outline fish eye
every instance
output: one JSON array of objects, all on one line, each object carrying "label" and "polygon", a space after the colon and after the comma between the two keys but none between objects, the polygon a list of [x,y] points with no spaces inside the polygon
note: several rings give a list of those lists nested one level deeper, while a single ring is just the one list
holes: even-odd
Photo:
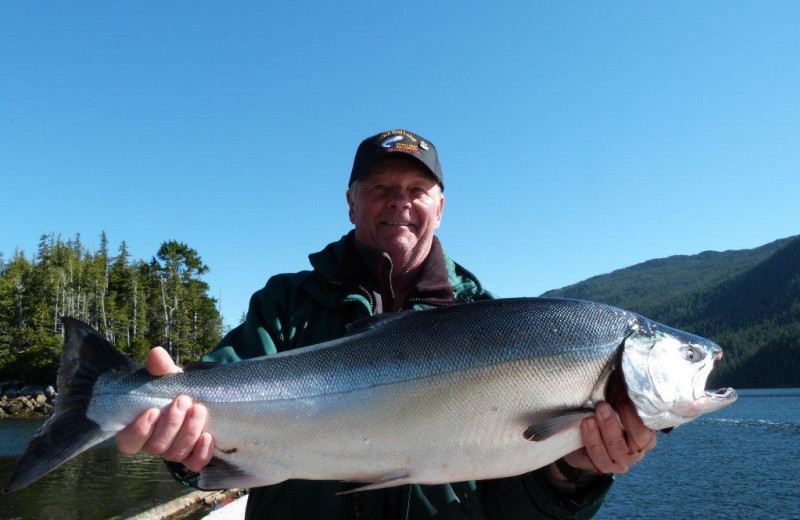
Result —
[{"label": "fish eye", "polygon": [[695,363],[701,361],[703,358],[702,352],[696,346],[692,345],[687,345],[683,350],[683,355],[684,359],[690,362]]}]

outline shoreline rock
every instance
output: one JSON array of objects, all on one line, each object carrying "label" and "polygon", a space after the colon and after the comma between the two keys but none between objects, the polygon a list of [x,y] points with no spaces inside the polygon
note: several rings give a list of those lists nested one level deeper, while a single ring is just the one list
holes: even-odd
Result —
[{"label": "shoreline rock", "polygon": [[30,385],[20,386],[10,385],[3,383],[3,392],[0,396],[0,419],[16,418],[21,419],[40,419],[52,416],[56,393],[52,386],[45,388],[29,386]]}]

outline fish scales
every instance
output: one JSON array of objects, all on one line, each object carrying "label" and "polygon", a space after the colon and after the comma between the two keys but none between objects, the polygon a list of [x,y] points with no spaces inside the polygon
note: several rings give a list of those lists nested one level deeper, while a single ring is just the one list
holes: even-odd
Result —
[{"label": "fish scales", "polygon": [[[613,356],[635,316],[594,303],[566,301],[541,306],[540,314],[525,300],[505,300],[500,306],[480,302],[464,308],[455,307],[435,313],[412,313],[355,336],[342,338],[305,351],[229,365],[216,374],[206,371],[183,374],[169,380],[155,379],[139,392],[170,399],[180,391],[209,406],[212,433],[225,451],[236,450],[234,458],[253,472],[250,462],[258,459],[260,468],[269,465],[267,483],[292,478],[343,478],[339,471],[357,479],[375,480],[374,467],[380,473],[388,469],[413,471],[413,460],[440,460],[450,468],[447,475],[430,474],[424,477],[430,482],[460,477],[475,468],[461,468],[452,459],[452,437],[463,438],[456,446],[470,449],[497,460],[518,459],[515,448],[526,445],[520,433],[530,423],[559,409],[582,407],[603,370]],[[538,385],[552,388],[568,374],[580,377],[572,386],[580,391],[537,392]],[[243,431],[268,418],[272,420],[244,442],[240,441]],[[271,440],[268,464],[252,446],[262,446],[264,437]],[[236,393],[207,381],[211,376],[243,391]],[[331,459],[337,447],[341,456],[329,468],[318,463],[321,458]],[[129,408],[125,403],[116,403],[108,411]],[[125,395],[131,391],[123,383],[116,394]],[[237,402],[232,412],[219,404]],[[254,385],[252,381],[271,381],[271,385]],[[586,370],[574,371],[575,365],[585,366]],[[538,416],[525,412],[539,408]],[[324,454],[309,447],[323,447]],[[256,405],[250,414],[244,408]],[[220,422],[228,427],[215,430]],[[436,439],[446,440],[437,447]]]},{"label": "fish scales", "polygon": [[[510,299],[482,302],[436,310],[435,314],[414,312],[363,333],[270,357],[249,360],[220,367],[212,374],[190,372],[150,382],[139,392],[168,397],[174,396],[176,387],[207,402],[290,399],[345,391],[494,365],[527,358],[544,358],[576,351],[576,357],[597,347],[616,349],[636,316],[614,308],[594,303],[566,300],[547,305],[541,303],[533,307],[525,300]],[[115,391],[127,394],[131,389],[121,383]],[[140,387],[140,381],[131,380],[131,387]],[[239,392],[231,392],[231,388],[247,389]],[[225,387],[220,387],[219,379],[224,379]]]},{"label": "fish scales", "polygon": [[[414,482],[427,484],[508,476],[534,470],[580,447],[579,416],[571,413],[602,400],[609,374],[621,358],[628,392],[643,420],[676,425],[694,417],[676,416],[669,404],[661,406],[640,358],[656,351],[658,362],[680,364],[681,373],[688,371],[687,344],[712,361],[690,369],[706,371],[690,380],[703,383],[720,349],[707,340],[664,327],[638,315],[602,304],[572,300],[521,298],[477,302],[426,311],[384,315],[354,326],[354,332],[340,339],[275,355],[157,378],[132,369],[127,360],[105,369],[72,360],[85,358],[85,343],[103,343],[89,327],[64,320],[68,331],[58,387],[93,369],[97,380],[80,418],[56,415],[36,436],[5,491],[19,489],[92,444],[112,435],[150,407],[166,407],[176,395],[185,394],[209,407],[209,429],[217,447],[212,465],[201,471],[200,484],[205,488],[266,486],[289,478],[363,481],[371,488]],[[91,431],[90,440],[74,441],[54,457],[43,439],[51,439],[61,423],[80,420]],[[728,392],[689,398],[700,413],[729,404],[736,395]],[[537,431],[535,443],[526,438],[530,427]],[[682,393],[698,393],[681,381]]]}]

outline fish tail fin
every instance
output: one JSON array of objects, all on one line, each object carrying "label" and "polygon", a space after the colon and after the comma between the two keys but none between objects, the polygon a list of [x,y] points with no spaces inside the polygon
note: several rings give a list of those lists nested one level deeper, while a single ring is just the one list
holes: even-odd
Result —
[{"label": "fish tail fin", "polygon": [[95,422],[86,416],[95,383],[100,376],[110,370],[130,372],[143,368],[120,352],[100,334],[85,323],[73,318],[63,317],[65,339],[57,375],[57,394],[54,414],[48,419],[31,440],[23,456],[16,466],[2,493],[8,494],[21,490],[67,461],[100,442],[114,435],[115,431],[105,431]]}]

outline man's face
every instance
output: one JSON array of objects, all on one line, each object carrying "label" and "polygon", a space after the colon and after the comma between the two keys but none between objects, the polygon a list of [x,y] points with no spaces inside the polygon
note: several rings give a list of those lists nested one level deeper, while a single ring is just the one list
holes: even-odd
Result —
[{"label": "man's face", "polygon": [[367,176],[354,183],[347,193],[350,220],[355,226],[355,237],[361,243],[378,251],[386,251],[394,262],[421,262],[428,254],[434,233],[440,224],[444,203],[444,197],[436,181],[423,166],[411,159],[399,157],[383,160],[373,167]]}]

